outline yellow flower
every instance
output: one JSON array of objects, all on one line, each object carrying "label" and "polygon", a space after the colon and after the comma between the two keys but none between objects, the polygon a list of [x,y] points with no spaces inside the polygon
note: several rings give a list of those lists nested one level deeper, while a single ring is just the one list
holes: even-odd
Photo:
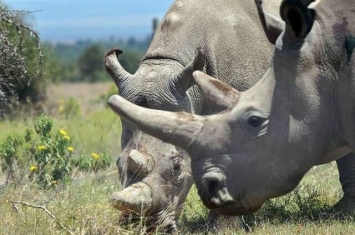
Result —
[{"label": "yellow flower", "polygon": [[71,138],[67,135],[65,135],[64,137],[63,135],[63,139],[69,141],[70,139]]},{"label": "yellow flower", "polygon": [[59,113],[63,113],[64,111],[64,106],[60,105],[62,106],[59,106],[59,107],[58,111],[59,109]]},{"label": "yellow flower", "polygon": [[43,150],[47,149],[47,147],[43,145],[39,145],[41,146],[38,146],[38,150],[42,151]]},{"label": "yellow flower", "polygon": [[33,166],[30,166],[29,170],[32,172],[38,169],[36,168],[38,167],[31,165]]},{"label": "yellow flower", "polygon": [[98,155],[100,154],[94,153],[91,154],[92,156],[95,160],[99,159],[100,156]]},{"label": "yellow flower", "polygon": [[74,151],[73,147],[70,146],[66,149],[70,152],[73,152]]},{"label": "yellow flower", "polygon": [[60,132],[59,133],[63,136],[67,136],[68,135],[67,132],[62,129],[58,131]]}]

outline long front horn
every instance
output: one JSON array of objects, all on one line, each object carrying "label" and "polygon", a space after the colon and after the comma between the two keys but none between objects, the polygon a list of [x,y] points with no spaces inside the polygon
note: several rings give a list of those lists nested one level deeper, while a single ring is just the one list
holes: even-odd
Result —
[{"label": "long front horn", "polygon": [[111,76],[115,83],[118,88],[122,82],[128,78],[132,76],[132,74],[128,73],[120,64],[118,60],[118,55],[123,53],[121,50],[117,49],[111,49],[105,54],[104,59],[105,66],[106,70]]},{"label": "long front horn", "polygon": [[185,148],[189,148],[193,143],[197,137],[205,123],[205,117],[182,112],[176,113],[172,112],[149,109],[138,106],[126,100],[118,95],[112,95],[108,101],[108,103],[112,110],[122,117],[125,120],[138,126],[138,128],[147,133],[166,142]]}]

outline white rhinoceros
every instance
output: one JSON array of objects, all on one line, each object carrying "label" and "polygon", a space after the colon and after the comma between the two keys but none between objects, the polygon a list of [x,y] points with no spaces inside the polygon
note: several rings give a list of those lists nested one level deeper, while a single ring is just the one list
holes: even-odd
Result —
[{"label": "white rhinoceros", "polygon": [[[212,103],[204,101],[197,86],[192,86],[192,70],[199,69],[210,75],[221,79],[239,90],[245,90],[255,83],[266,72],[272,53],[272,46],[264,36],[263,29],[260,23],[258,13],[253,2],[249,0],[210,0],[206,1],[186,0],[179,0],[174,2],[157,29],[150,45],[136,73],[130,74],[124,70],[117,60],[120,50],[110,50],[105,57],[105,67],[117,85],[121,96],[137,105],[150,108],[172,111],[182,111],[198,114],[210,114],[217,111]],[[141,215],[153,229],[157,226],[169,232],[176,232],[176,223],[187,194],[193,182],[191,172],[189,155],[184,151],[142,132],[123,120],[122,124],[123,128],[121,143],[123,150],[117,161],[118,168],[123,190],[115,193],[111,196],[111,202],[114,207],[124,212],[123,220],[129,217],[132,211]],[[271,9],[276,15],[280,0],[269,0]],[[200,51],[195,59],[196,48]]]},{"label": "white rhinoceros", "polygon": [[245,92],[239,92],[231,87],[198,71],[193,74],[207,101],[227,109],[215,115],[203,116],[181,112],[176,113],[146,109],[135,105],[116,95],[111,97],[108,102],[112,109],[128,122],[135,124],[144,131],[158,138],[186,149],[190,155],[193,175],[201,198],[206,206],[222,214],[235,215],[255,212],[268,199],[286,194],[295,188],[306,172],[313,166],[337,160],[344,196],[335,208],[344,213],[355,212],[355,158],[351,152],[355,150],[355,61],[354,53],[355,43],[355,5],[353,0],[322,0],[312,7],[308,7],[312,0],[283,0],[280,9],[282,21],[272,17],[261,8],[261,0],[256,0],[262,24],[269,40],[275,44],[275,51],[269,68],[261,80]]}]

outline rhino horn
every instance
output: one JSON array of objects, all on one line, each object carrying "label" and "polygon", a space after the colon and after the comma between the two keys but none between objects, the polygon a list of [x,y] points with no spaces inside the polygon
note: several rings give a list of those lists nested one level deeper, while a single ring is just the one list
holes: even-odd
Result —
[{"label": "rhino horn", "polygon": [[126,100],[118,95],[114,95],[109,98],[108,103],[111,109],[127,121],[138,126],[138,128],[147,133],[166,142],[185,148],[189,148],[193,143],[197,137],[205,123],[205,118],[201,116],[195,115],[189,113],[179,112],[178,113],[144,108],[136,105]]},{"label": "rhino horn", "polygon": [[111,76],[115,83],[118,88],[122,82],[128,78],[132,76],[132,74],[128,73],[121,65],[118,60],[118,55],[123,53],[124,52],[118,49],[111,49],[105,54],[104,58],[104,62],[106,70]]},{"label": "rhino horn", "polygon": [[132,150],[129,155],[128,161],[130,162],[128,163],[131,171],[140,174],[145,174],[149,173],[152,169],[152,164],[151,158],[143,154],[137,150]]},{"label": "rhino horn", "polygon": [[204,73],[196,70],[193,74],[193,78],[200,89],[205,100],[209,102],[216,109],[218,109],[218,111],[226,109],[231,108],[238,102],[240,94],[237,90],[225,83],[208,75]]},{"label": "rhino horn", "polygon": [[110,202],[111,206],[123,212],[128,211],[132,211],[143,214],[147,212],[147,211],[151,209],[153,203],[152,198],[152,193],[150,188],[146,183],[139,182],[128,187],[119,192],[115,192],[111,195]]},{"label": "rhino horn", "polygon": [[192,61],[187,65],[185,67],[181,73],[177,76],[176,82],[183,85],[183,89],[184,93],[191,85],[192,77],[192,75],[195,70],[199,70],[202,71],[204,67],[205,63],[204,54],[203,55],[203,50],[199,48],[195,52],[195,57],[193,61]]}]

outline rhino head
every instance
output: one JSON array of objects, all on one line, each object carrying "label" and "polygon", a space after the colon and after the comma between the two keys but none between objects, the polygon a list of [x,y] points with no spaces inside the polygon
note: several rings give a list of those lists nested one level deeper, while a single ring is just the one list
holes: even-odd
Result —
[{"label": "rhino head", "polygon": [[267,36],[271,42],[275,44],[275,50],[269,69],[261,80],[246,92],[240,92],[225,84],[200,72],[194,72],[193,77],[207,100],[224,109],[221,113],[208,116],[152,110],[136,106],[117,95],[111,97],[108,102],[112,109],[124,119],[146,132],[158,138],[186,149],[190,156],[193,175],[200,196],[205,205],[221,214],[232,215],[251,213],[259,209],[267,199],[283,195],[294,189],[307,171],[314,165],[326,163],[342,156],[333,152],[348,146],[355,150],[354,111],[355,107],[353,94],[355,61],[352,53],[354,46],[348,41],[355,32],[353,14],[355,7],[351,1],[344,0],[340,3],[328,0],[323,0],[313,8],[308,7],[312,1],[302,0],[284,0],[279,11],[283,21],[277,19],[264,12],[260,0],[256,0],[259,13]]},{"label": "rhino head", "polygon": [[[123,218],[136,214],[144,218],[151,230],[158,225],[164,230],[171,233],[176,231],[176,222],[188,192],[193,183],[190,165],[190,159],[185,150],[164,142],[143,132],[123,119],[122,124],[122,134],[121,141],[122,151],[117,161],[120,178],[123,190],[112,194],[110,201],[112,206],[124,213]],[[115,82],[122,97],[141,107],[178,111],[195,112],[187,91],[192,80],[192,72],[196,69],[202,69],[204,62],[202,51],[198,49],[195,59],[185,67],[175,61],[169,60],[144,60],[135,74],[130,74],[123,69],[116,57],[123,52],[113,48],[104,57],[106,69]]]}]

